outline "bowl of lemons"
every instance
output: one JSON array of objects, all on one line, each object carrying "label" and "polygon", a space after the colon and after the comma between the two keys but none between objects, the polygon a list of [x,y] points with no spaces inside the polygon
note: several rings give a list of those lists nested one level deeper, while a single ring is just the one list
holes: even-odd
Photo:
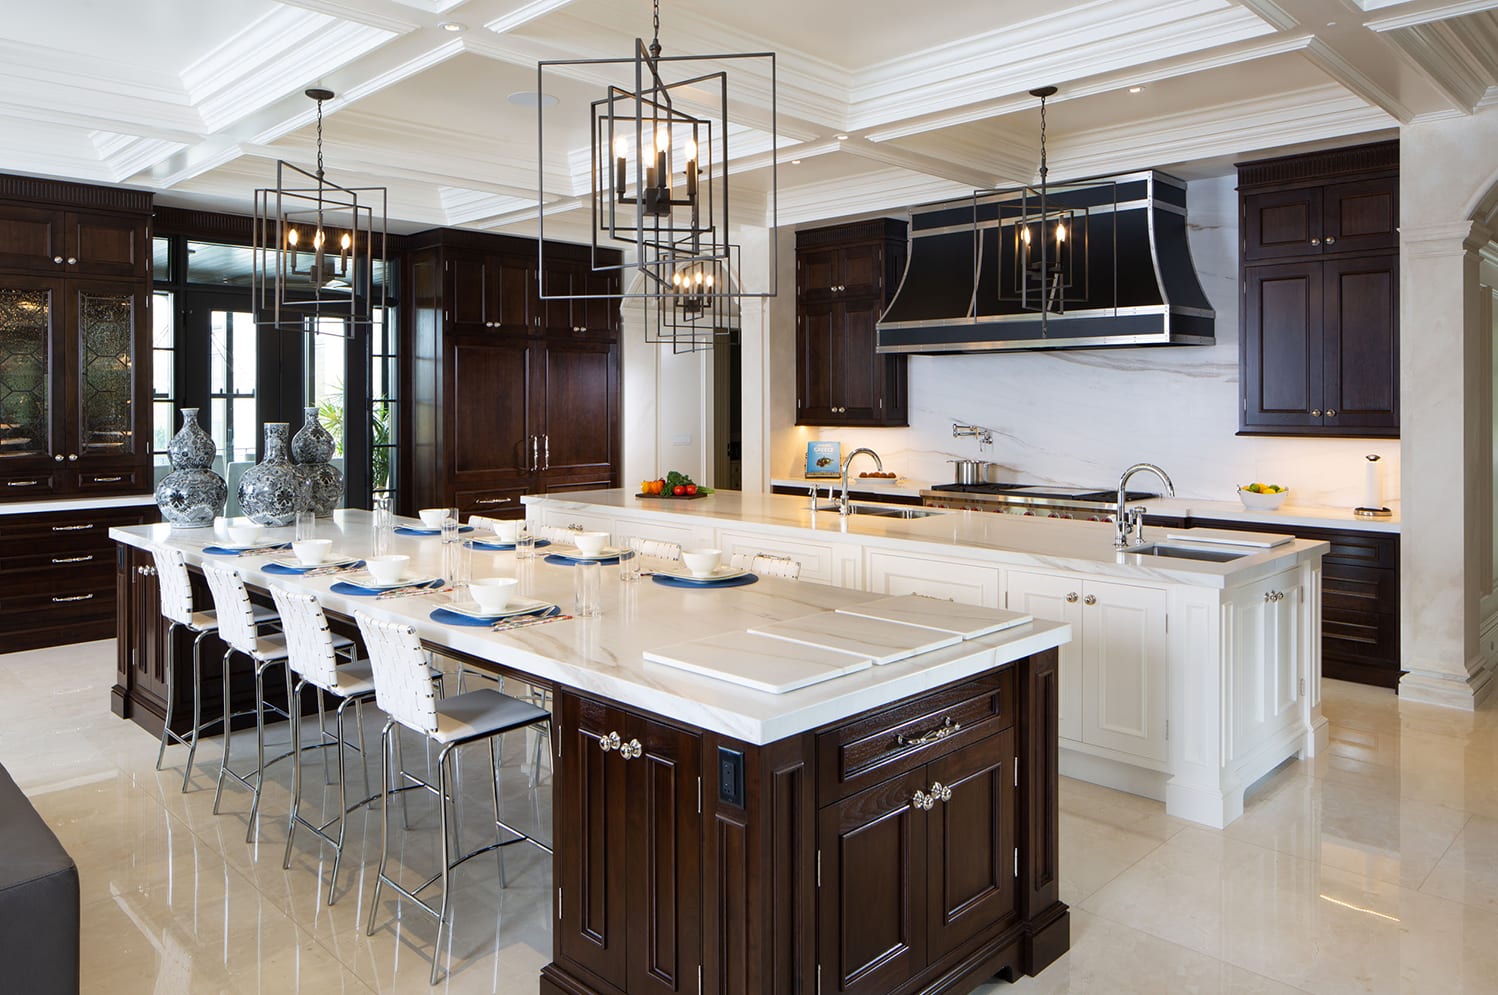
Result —
[{"label": "bowl of lemons", "polygon": [[1277,484],[1256,482],[1238,487],[1238,495],[1246,510],[1277,510],[1285,501],[1289,493],[1288,488]]}]

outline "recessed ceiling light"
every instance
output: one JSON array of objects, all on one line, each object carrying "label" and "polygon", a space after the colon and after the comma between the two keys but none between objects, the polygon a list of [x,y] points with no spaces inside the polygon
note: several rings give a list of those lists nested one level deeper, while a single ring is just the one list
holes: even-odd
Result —
[{"label": "recessed ceiling light", "polygon": [[525,90],[512,93],[507,96],[507,101],[518,106],[531,108],[555,106],[558,102],[558,98],[553,95],[545,93],[538,94],[536,91]]},{"label": "recessed ceiling light", "polygon": [[1132,94],[1136,94],[1141,92],[1146,88],[1142,86],[1129,87],[1128,92]]},{"label": "recessed ceiling light", "polygon": [[455,33],[462,32],[467,30],[467,26],[459,22],[451,21],[441,23],[440,27],[445,31]]},{"label": "recessed ceiling light", "polygon": [[792,159],[790,162],[791,165],[797,165],[801,164],[801,159]]},{"label": "recessed ceiling light", "polygon": [[847,134],[839,134],[835,135],[836,139],[841,141],[848,140],[850,136]]},{"label": "recessed ceiling light", "polygon": [[1329,21],[1325,23],[1327,27],[1335,27],[1338,22],[1336,21]]}]

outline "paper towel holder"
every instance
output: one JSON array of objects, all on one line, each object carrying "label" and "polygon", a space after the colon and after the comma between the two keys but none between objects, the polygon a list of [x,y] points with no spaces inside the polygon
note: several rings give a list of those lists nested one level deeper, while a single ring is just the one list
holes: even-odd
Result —
[{"label": "paper towel holder", "polygon": [[[1370,506],[1377,501],[1377,473],[1380,456],[1376,454],[1370,454],[1366,456],[1368,464],[1368,493],[1364,496],[1369,499]],[[1392,511],[1387,507],[1359,506],[1354,509],[1355,516],[1370,518],[1383,518],[1392,516]]]}]

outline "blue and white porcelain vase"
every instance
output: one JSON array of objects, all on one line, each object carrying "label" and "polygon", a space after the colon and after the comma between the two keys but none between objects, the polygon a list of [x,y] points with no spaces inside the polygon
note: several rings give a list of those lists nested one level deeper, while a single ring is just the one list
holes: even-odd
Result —
[{"label": "blue and white porcelain vase", "polygon": [[291,451],[303,483],[305,507],[321,517],[331,516],[344,498],[344,478],[342,472],[330,462],[336,450],[334,437],[320,424],[317,407],[304,407],[304,424],[291,441]]},{"label": "blue and white porcelain vase", "polygon": [[179,527],[204,527],[212,525],[215,517],[223,513],[229,491],[224,479],[210,468],[217,450],[213,440],[197,423],[198,408],[182,408],[183,426],[169,443],[168,452],[173,471],[156,486],[155,496],[164,521]]},{"label": "blue and white porcelain vase", "polygon": [[259,524],[272,527],[293,525],[297,511],[303,506],[302,492],[303,482],[297,468],[289,458],[288,437],[289,423],[265,423],[264,457],[260,463],[246,470],[239,480],[237,494],[242,514]]}]

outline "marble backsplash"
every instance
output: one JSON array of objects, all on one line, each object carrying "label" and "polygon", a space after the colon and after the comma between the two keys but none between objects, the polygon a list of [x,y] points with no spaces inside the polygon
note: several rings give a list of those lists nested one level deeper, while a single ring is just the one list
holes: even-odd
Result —
[{"label": "marble backsplash", "polygon": [[[1112,486],[1125,466],[1141,459],[1159,464],[1172,476],[1179,496],[1232,501],[1237,484],[1259,481],[1290,486],[1292,503],[1351,507],[1362,502],[1366,454],[1379,453],[1383,463],[1383,500],[1389,504],[1399,493],[1399,440],[1237,437],[1239,399],[1237,242],[1237,197],[1232,176],[1191,182],[1188,194],[1192,251],[1203,286],[1217,312],[1215,346],[1015,353],[992,355],[911,357],[909,367],[910,427],[902,429],[795,429],[782,433],[773,474],[801,476],[806,441],[817,438],[841,440],[845,451],[862,444],[878,450],[887,467],[911,478],[950,481],[949,458],[980,458],[999,464],[1001,478],[1036,482]],[[981,448],[974,438],[953,439],[952,423],[976,423],[994,430],[993,446]]]}]

